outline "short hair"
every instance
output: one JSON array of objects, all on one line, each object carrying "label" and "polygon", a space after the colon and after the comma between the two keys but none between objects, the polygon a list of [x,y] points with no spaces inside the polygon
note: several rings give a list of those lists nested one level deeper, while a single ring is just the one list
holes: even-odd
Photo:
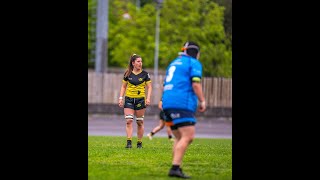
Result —
[{"label": "short hair", "polygon": [[189,54],[187,55],[194,57],[192,58],[197,58],[197,55],[199,51],[200,53],[200,48],[198,44],[194,42],[190,41],[187,41],[184,45],[183,49],[182,47],[184,53]]}]

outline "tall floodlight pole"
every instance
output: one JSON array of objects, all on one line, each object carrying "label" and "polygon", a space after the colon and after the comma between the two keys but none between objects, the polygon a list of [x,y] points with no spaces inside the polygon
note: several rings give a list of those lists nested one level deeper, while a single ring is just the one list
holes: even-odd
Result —
[{"label": "tall floodlight pole", "polygon": [[108,62],[107,55],[107,51],[108,45],[107,47],[108,33],[108,0],[98,0],[97,9],[97,25],[96,32],[97,30],[96,37],[96,51],[95,68],[95,72],[98,73],[104,73],[107,69]]},{"label": "tall floodlight pole", "polygon": [[[160,11],[161,5],[163,1],[164,0],[156,0],[157,5],[156,6],[156,25],[155,42],[155,47],[154,64],[154,82],[155,88],[153,88],[155,92],[153,92],[157,95],[158,95],[159,84],[158,79],[158,65],[159,47],[159,40],[160,22]],[[154,96],[157,97],[159,97],[158,96]]]},{"label": "tall floodlight pole", "polygon": [[136,0],[136,9],[139,10],[140,10],[140,0]]}]

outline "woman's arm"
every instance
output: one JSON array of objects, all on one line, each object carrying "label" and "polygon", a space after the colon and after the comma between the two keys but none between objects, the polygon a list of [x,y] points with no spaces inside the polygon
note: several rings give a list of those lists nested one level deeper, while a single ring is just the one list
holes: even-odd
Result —
[{"label": "woman's arm", "polygon": [[197,82],[193,82],[192,85],[194,91],[197,96],[199,101],[200,101],[199,110],[199,112],[204,112],[206,109],[205,99],[203,93],[201,83]]},{"label": "woman's arm", "polygon": [[123,107],[123,100],[125,91],[127,86],[127,82],[123,82],[120,90],[119,103],[119,107]]},{"label": "woman's arm", "polygon": [[151,99],[152,87],[151,82],[150,82],[146,84],[147,88],[147,93],[146,104],[147,106],[150,105]]}]

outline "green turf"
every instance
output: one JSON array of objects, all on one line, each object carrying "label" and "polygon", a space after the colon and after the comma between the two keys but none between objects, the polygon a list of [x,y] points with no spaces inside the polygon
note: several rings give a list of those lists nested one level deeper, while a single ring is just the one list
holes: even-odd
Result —
[{"label": "green turf", "polygon": [[[88,136],[88,180],[133,180],[137,179],[146,180],[150,180],[179,179],[166,176],[171,167],[172,157],[172,143],[167,138],[161,137],[154,137],[151,141],[147,138],[143,138],[143,149],[136,149],[136,137],[133,138],[133,149],[128,149],[124,148],[126,144],[126,137],[96,136]],[[184,157],[182,167],[185,174],[192,176],[192,179],[223,180],[232,180],[232,139],[215,139],[195,138],[194,140],[187,150]]]}]

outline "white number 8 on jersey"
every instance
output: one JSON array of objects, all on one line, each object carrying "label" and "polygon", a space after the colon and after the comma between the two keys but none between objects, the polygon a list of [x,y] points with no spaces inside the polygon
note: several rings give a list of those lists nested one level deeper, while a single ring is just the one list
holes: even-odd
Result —
[{"label": "white number 8 on jersey", "polygon": [[170,82],[172,80],[174,73],[174,72],[176,69],[176,67],[175,66],[171,66],[168,71],[168,76],[166,78],[166,82]]}]

